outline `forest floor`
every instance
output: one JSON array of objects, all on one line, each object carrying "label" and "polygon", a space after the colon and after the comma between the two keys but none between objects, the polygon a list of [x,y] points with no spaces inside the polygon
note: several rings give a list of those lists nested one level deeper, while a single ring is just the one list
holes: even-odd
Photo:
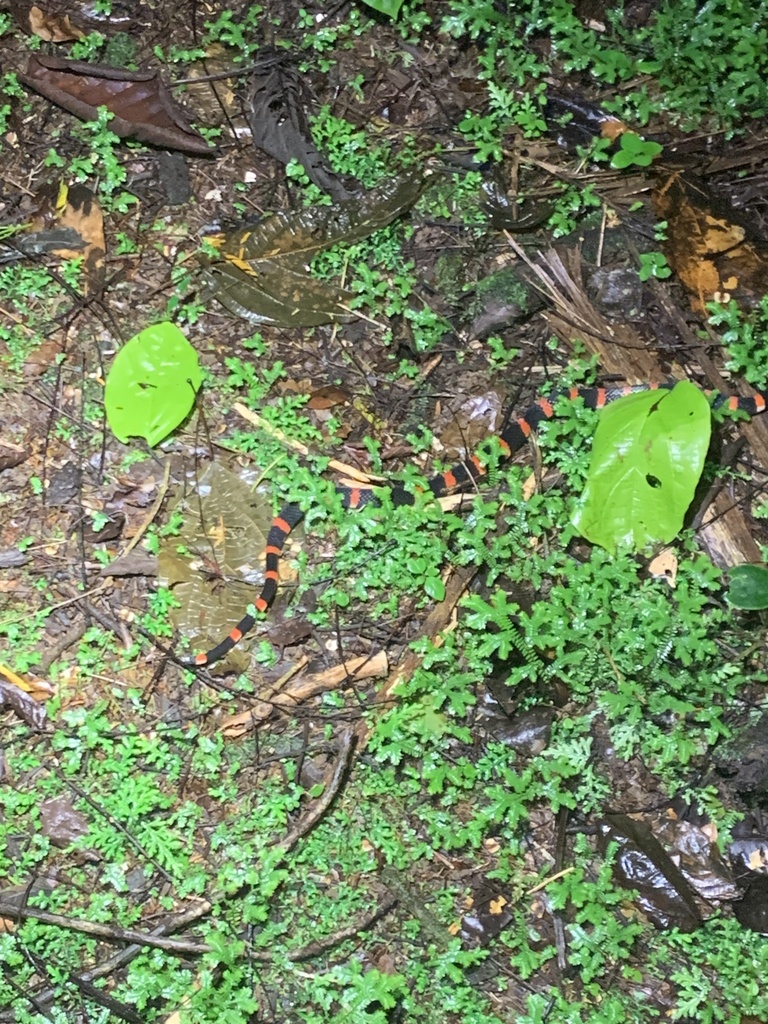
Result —
[{"label": "forest floor", "polygon": [[[624,546],[577,529],[602,391],[675,379],[739,397],[746,413],[759,413],[768,349],[768,6],[661,2],[591,3],[417,2],[112,3],[18,5],[0,17],[0,888],[0,1023],[76,1022],[549,1024],[768,1020],[768,757],[763,570],[737,598],[726,571],[763,560],[768,421],[718,415],[670,458],[669,480],[684,481],[702,453],[680,523],[664,537],[655,503],[634,510],[629,481],[617,503],[632,536]],[[271,612],[256,616],[273,531],[283,549]],[[245,615],[257,622],[222,658],[191,658],[222,643]],[[532,425],[529,443],[509,461],[504,444]],[[452,472],[476,477],[460,496],[423,490],[452,491]],[[289,537],[274,515],[305,515]],[[565,392],[552,409],[533,401]],[[482,448],[482,479],[469,458]]]}]

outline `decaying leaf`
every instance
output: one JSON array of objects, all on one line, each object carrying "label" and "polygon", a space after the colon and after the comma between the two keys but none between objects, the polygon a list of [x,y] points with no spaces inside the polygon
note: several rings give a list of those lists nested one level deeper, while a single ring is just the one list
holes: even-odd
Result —
[{"label": "decaying leaf", "polygon": [[177,149],[201,155],[214,152],[206,141],[191,127],[188,120],[163,83],[157,71],[132,71],[59,58],[31,55],[26,73],[19,73],[18,78],[22,83],[68,111],[85,120],[95,120],[99,106],[106,106],[114,115],[109,128],[121,137],[132,138],[163,148]]},{"label": "decaying leaf", "polygon": [[215,42],[207,46],[205,56],[202,60],[194,62],[188,69],[188,82],[186,86],[185,94],[202,120],[211,125],[217,125],[227,117],[235,116],[240,107],[236,102],[234,88],[237,81],[236,76],[224,78],[218,77],[232,68],[232,60],[228,51],[221,43]]},{"label": "decaying leaf", "polygon": [[352,296],[335,286],[312,279],[308,271],[309,262],[318,253],[341,241],[354,242],[389,224],[414,203],[421,191],[422,179],[416,173],[392,180],[357,200],[302,210],[296,213],[281,211],[252,226],[228,234],[209,237],[205,240],[218,250],[218,258],[201,257],[208,296],[213,296],[232,312],[253,322],[291,326],[313,326],[324,323],[348,321],[356,316],[345,307]]},{"label": "decaying leaf", "polygon": [[[317,253],[339,242],[352,243],[391,223],[417,200],[422,188],[421,174],[412,173],[387,182],[356,200],[325,206],[316,206],[293,213],[283,211],[273,214],[255,226],[240,230],[227,236],[219,247],[223,257],[229,259],[235,258],[248,262],[260,259],[282,260],[283,265],[294,266],[309,262]],[[216,238],[208,240],[216,246]]]},{"label": "decaying leaf", "polygon": [[30,9],[27,16],[29,31],[44,41],[60,43],[84,38],[86,33],[71,21],[70,17],[67,13],[49,11],[34,5]]},{"label": "decaying leaf", "polygon": [[322,411],[330,409],[340,405],[347,405],[352,399],[351,393],[344,388],[331,384],[314,389],[310,394],[306,407],[318,411]]},{"label": "decaying leaf", "polygon": [[[171,589],[181,605],[170,613],[173,624],[183,635],[189,637],[194,649],[206,648],[227,634],[258,594],[263,581],[263,551],[274,510],[270,495],[252,491],[259,474],[255,470],[236,475],[221,464],[213,463],[205,470],[198,483],[198,494],[178,504],[188,513],[180,534],[161,546],[158,565],[159,578]],[[244,671],[249,662],[247,647],[238,646],[216,666],[215,671],[232,670]],[[281,581],[292,579],[289,559],[280,559]],[[185,547],[193,556],[193,562],[178,555],[178,547]]]},{"label": "decaying leaf", "polygon": [[474,451],[488,435],[496,433],[501,422],[503,414],[503,403],[498,391],[489,391],[484,394],[473,396],[465,401],[451,414],[447,424],[439,433],[439,442],[450,458],[465,458]]},{"label": "decaying leaf", "polygon": [[610,842],[616,843],[618,848],[613,864],[613,875],[619,885],[635,890],[637,904],[651,921],[659,928],[675,927],[684,932],[694,931],[702,923],[693,888],[647,825],[624,814],[611,814],[606,816],[600,837],[601,842],[605,847]]},{"label": "decaying leaf", "polygon": [[252,269],[241,269],[232,262],[214,264],[204,274],[209,291],[229,311],[253,323],[300,327],[308,327],[333,322],[347,322],[356,318],[346,307],[353,295],[330,284],[313,279],[307,273],[274,266],[267,261],[259,261]]},{"label": "decaying leaf", "polygon": [[[222,735],[231,738],[242,736],[252,728],[254,724],[267,718],[278,708],[293,709],[310,697],[348,685],[352,679],[356,682],[366,679],[386,676],[389,667],[386,652],[380,651],[360,657],[349,659],[344,663],[319,672],[296,676],[277,690],[265,683],[256,693],[257,703],[252,705],[244,712],[224,718],[220,724]],[[296,667],[302,667],[307,662],[306,657]]]},{"label": "decaying leaf", "polygon": [[71,796],[63,794],[45,799],[40,806],[41,826],[41,834],[49,839],[54,846],[65,848],[89,833],[89,822],[83,813],[75,808]]},{"label": "decaying leaf", "polygon": [[92,294],[101,290],[104,279],[104,260],[106,248],[102,210],[93,193],[85,186],[80,183],[67,188],[63,200],[58,203],[57,225],[60,230],[76,232],[82,242],[76,247],[61,247],[51,251],[55,254],[63,258],[72,258],[80,255],[84,256],[83,269],[84,273],[83,282],[85,294]]},{"label": "decaying leaf", "polygon": [[350,199],[355,193],[343,179],[328,167],[313,141],[306,112],[311,103],[308,86],[288,53],[264,46],[251,72],[248,101],[248,119],[255,145],[286,165],[292,158],[301,163],[310,179],[338,202]]},{"label": "decaying leaf", "polygon": [[697,311],[703,311],[707,302],[734,299],[741,307],[752,308],[768,290],[768,247],[750,232],[749,226],[734,208],[722,199],[713,195],[704,183],[679,175],[674,175],[657,190],[654,196],[654,206],[657,213],[667,221],[666,238],[663,249],[669,263],[689,291],[691,304]]},{"label": "decaying leaf", "polygon": [[511,902],[501,892],[498,884],[486,878],[480,877],[469,884],[472,890],[471,894],[465,898],[462,918],[460,922],[455,922],[450,928],[451,934],[459,934],[464,942],[473,946],[486,945],[514,920]]},{"label": "decaying leaf", "polygon": [[[87,233],[92,248],[99,250],[98,257],[94,254],[91,262],[102,261],[104,253],[103,221],[99,207],[95,203],[91,191],[83,185],[74,185],[71,190],[66,183],[42,185],[35,199],[35,206],[22,223],[3,226],[3,240],[0,244],[0,263],[7,263],[33,256],[40,256],[50,253],[65,259],[83,255],[87,244],[85,238]],[[90,220],[87,231],[81,220]]]}]

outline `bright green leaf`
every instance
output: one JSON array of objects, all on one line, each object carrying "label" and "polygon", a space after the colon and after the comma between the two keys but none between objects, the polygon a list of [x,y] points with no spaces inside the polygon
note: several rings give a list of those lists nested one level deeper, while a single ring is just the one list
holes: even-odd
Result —
[{"label": "bright green leaf", "polygon": [[611,551],[621,548],[640,550],[651,544],[670,542],[680,530],[702,471],[711,431],[711,415],[706,396],[690,382],[682,381],[671,391],[649,391],[636,393],[614,403],[603,412],[595,436],[589,475],[573,523],[582,535]]},{"label": "bright green leaf", "polygon": [[619,149],[611,159],[611,166],[618,169],[622,169],[631,166],[649,166],[655,157],[661,153],[663,147],[658,143],[645,140],[634,132],[627,132],[620,136]]},{"label": "bright green leaf", "polygon": [[442,579],[438,576],[428,576],[424,582],[424,589],[426,594],[433,600],[438,601],[442,601],[445,596],[445,586]]},{"label": "bright green leaf", "polygon": [[175,325],[167,322],[147,328],[129,340],[117,354],[107,378],[105,394],[106,411],[110,427],[120,441],[126,442],[129,437],[142,436],[152,447],[168,436],[186,417],[192,408],[202,379],[197,354],[184,335]]},{"label": "bright green leaf", "polygon": [[738,608],[746,610],[763,610],[768,608],[768,568],[756,565],[744,564],[729,569],[730,585],[727,596],[731,604]]},{"label": "bright green leaf", "polygon": [[363,0],[366,5],[383,14],[392,18],[396,18],[404,1],[405,0]]}]

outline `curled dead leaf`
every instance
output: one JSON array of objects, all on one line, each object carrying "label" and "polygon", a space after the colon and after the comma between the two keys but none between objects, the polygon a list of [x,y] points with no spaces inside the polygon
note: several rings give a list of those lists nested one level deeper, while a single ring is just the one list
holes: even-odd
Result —
[{"label": "curled dead leaf", "polygon": [[289,54],[271,47],[260,49],[259,60],[252,66],[249,88],[247,116],[255,145],[285,164],[294,158],[301,164],[309,178],[337,201],[352,199],[354,182],[344,179],[332,171],[318,150],[312,137],[307,112],[312,103],[306,80]]},{"label": "curled dead leaf", "polygon": [[44,10],[34,4],[29,10],[27,18],[30,32],[45,41],[56,43],[66,42],[84,38],[86,33],[71,21],[69,14]]},{"label": "curled dead leaf", "polygon": [[215,152],[192,127],[182,110],[163,83],[158,71],[132,71],[59,58],[31,55],[26,73],[18,73],[19,81],[83,120],[95,120],[99,106],[105,106],[114,114],[109,126],[119,137],[132,138],[163,148],[177,149],[200,155],[208,155]]}]

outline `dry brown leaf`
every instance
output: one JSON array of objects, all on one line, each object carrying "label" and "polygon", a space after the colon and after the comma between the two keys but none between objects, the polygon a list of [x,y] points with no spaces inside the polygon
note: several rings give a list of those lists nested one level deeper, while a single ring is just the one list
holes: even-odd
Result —
[{"label": "dry brown leaf", "polygon": [[738,212],[721,199],[713,195],[702,182],[690,180],[676,173],[654,195],[654,209],[667,221],[666,238],[663,249],[669,263],[689,292],[692,308],[703,312],[707,302],[733,299],[742,306],[753,307],[768,290],[768,250],[758,238],[751,238],[748,226],[740,220]]},{"label": "dry brown leaf", "polygon": [[28,354],[23,366],[24,378],[31,379],[38,377],[54,364],[64,348],[65,336],[63,331],[58,331],[53,335],[46,339]]},{"label": "dry brown leaf", "polygon": [[48,12],[37,6],[31,6],[28,16],[29,31],[45,41],[56,43],[66,42],[84,38],[86,33],[81,29],[73,24],[68,14]]},{"label": "dry brown leaf", "polygon": [[672,589],[675,587],[678,568],[678,559],[674,551],[670,548],[663,549],[649,564],[648,569],[651,576],[655,578],[664,578]]},{"label": "dry brown leaf", "polygon": [[340,405],[348,404],[351,400],[351,395],[346,389],[333,385],[326,385],[312,391],[307,403],[307,407],[316,410],[326,410],[334,407]]},{"label": "dry brown leaf", "polygon": [[187,118],[163,83],[157,71],[131,71],[58,58],[33,55],[29,60],[26,73],[18,73],[19,81],[84,120],[96,120],[99,106],[106,106],[114,115],[109,128],[120,137],[133,138],[166,149],[177,149],[200,155],[208,155],[215,151],[191,126]]}]

